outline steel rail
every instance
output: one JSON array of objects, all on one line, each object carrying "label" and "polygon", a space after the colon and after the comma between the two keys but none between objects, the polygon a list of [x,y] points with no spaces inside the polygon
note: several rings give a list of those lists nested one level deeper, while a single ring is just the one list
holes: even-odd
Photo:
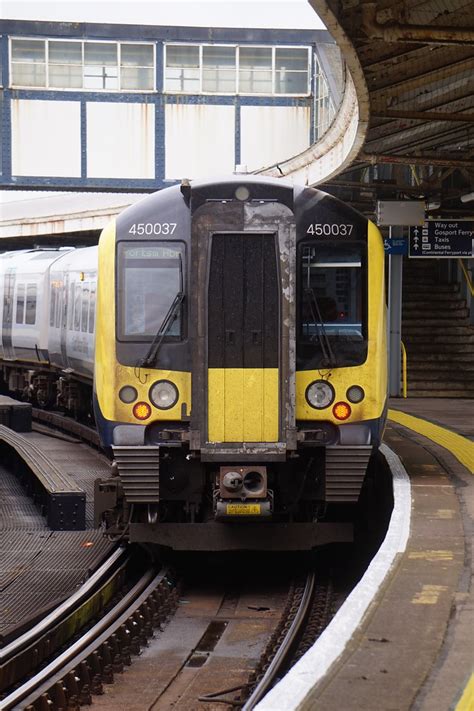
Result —
[{"label": "steel rail", "polygon": [[0,702],[0,709],[4,711],[15,709],[19,711],[32,704],[44,693],[67,674],[74,669],[86,658],[115,633],[119,628],[141,605],[167,575],[168,571],[156,574],[155,570],[150,567],[128,593],[95,625],[83,635],[73,644],[33,677],[29,679]]},{"label": "steel rail", "polygon": [[251,711],[273,684],[278,674],[288,658],[292,647],[308,614],[310,608],[314,590],[315,582],[315,573],[312,572],[308,574],[300,605],[294,619],[289,628],[282,643],[276,653],[273,659],[262,678],[242,708],[242,711]]},{"label": "steel rail", "polygon": [[120,559],[127,560],[128,556],[126,549],[120,547],[115,549],[102,565],[88,578],[86,582],[71,595],[39,622],[0,650],[0,664],[6,663],[24,648],[37,641],[39,637],[61,621],[70,612],[78,607],[90,594],[93,589],[101,584]]},{"label": "steel rail", "polygon": [[41,621],[9,644],[1,650],[0,665],[0,689],[3,693],[30,674],[32,674],[59,649],[65,646],[76,633],[104,609],[123,584],[126,569],[131,557],[129,553],[123,549],[116,549],[86,583],[50,613]]}]

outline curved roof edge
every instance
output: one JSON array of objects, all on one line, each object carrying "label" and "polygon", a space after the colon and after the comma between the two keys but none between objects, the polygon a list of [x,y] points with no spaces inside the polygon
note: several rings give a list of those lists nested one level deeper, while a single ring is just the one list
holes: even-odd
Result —
[{"label": "curved roof edge", "polygon": [[338,45],[346,65],[346,78],[343,97],[334,120],[322,138],[301,153],[289,159],[254,172],[273,177],[286,177],[300,184],[317,185],[336,175],[354,161],[365,141],[369,122],[369,94],[364,75],[354,47],[325,0],[307,0],[313,9],[324,23]]}]

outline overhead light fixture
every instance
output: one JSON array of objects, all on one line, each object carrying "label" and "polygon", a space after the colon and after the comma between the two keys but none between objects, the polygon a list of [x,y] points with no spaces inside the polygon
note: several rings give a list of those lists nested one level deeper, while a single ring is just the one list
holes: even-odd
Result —
[{"label": "overhead light fixture", "polygon": [[474,201],[474,192],[471,192],[460,196],[460,199],[462,203],[466,203],[469,202]]},{"label": "overhead light fixture", "polygon": [[433,200],[435,201],[431,201],[426,204],[426,209],[427,211],[431,211],[439,209],[441,205],[441,202],[439,201]]}]

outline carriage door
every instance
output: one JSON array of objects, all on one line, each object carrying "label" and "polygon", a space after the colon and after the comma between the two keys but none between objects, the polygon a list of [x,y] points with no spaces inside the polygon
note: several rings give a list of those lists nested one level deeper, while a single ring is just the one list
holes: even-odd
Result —
[{"label": "carriage door", "polygon": [[254,232],[237,233],[216,233],[212,234],[209,267],[207,336],[208,340],[208,442],[278,442],[280,406],[279,399],[279,307],[281,295],[278,268],[277,235]]}]

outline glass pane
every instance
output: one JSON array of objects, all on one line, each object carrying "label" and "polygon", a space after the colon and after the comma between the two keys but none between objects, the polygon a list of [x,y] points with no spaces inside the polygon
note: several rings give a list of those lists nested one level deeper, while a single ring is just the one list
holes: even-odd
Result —
[{"label": "glass pane", "polygon": [[240,70],[239,75],[239,92],[244,93],[264,93],[268,94],[272,92],[272,75],[271,70],[269,71],[262,70],[260,71]]},{"label": "glass pane", "polygon": [[96,284],[92,282],[91,289],[90,298],[89,321],[89,333],[93,333],[95,325],[95,316],[96,294]]},{"label": "glass pane", "polygon": [[45,62],[45,40],[12,40],[12,61]]},{"label": "glass pane", "polygon": [[82,88],[82,66],[61,65],[57,65],[50,65],[49,70],[49,86],[56,88]]},{"label": "glass pane", "polygon": [[118,71],[117,67],[95,66],[87,66],[84,70],[84,87],[91,89],[118,89]]},{"label": "glass pane", "polygon": [[74,330],[78,331],[80,330],[81,312],[81,295],[82,291],[81,284],[76,284],[75,288],[74,311]]},{"label": "glass pane", "polygon": [[128,89],[153,90],[153,69],[138,67],[121,68],[121,89]]},{"label": "glass pane", "polygon": [[51,288],[50,299],[50,326],[54,326],[55,318],[55,314],[57,307],[57,294],[58,294],[57,290],[54,286]]},{"label": "glass pane", "polygon": [[24,320],[25,292],[25,284],[19,284],[17,288],[16,314],[16,324],[22,324]]},{"label": "glass pane", "polygon": [[37,288],[36,284],[27,284],[26,310],[25,319],[25,323],[30,325],[35,324],[36,318],[36,300]]},{"label": "glass pane", "polygon": [[137,66],[146,67],[153,67],[153,46],[148,45],[121,44],[121,66],[139,67]]},{"label": "glass pane", "polygon": [[84,46],[84,60],[86,65],[99,65],[110,66],[117,65],[117,45],[113,43],[104,43],[86,42]]},{"label": "glass pane", "polygon": [[204,69],[203,74],[203,91],[225,93],[234,93],[236,90],[236,74],[235,70]]},{"label": "glass pane", "polygon": [[275,93],[280,94],[306,94],[308,91],[308,79],[307,72],[295,72],[282,70],[276,72],[275,83]]},{"label": "glass pane", "polygon": [[272,69],[272,52],[270,48],[245,47],[241,46],[239,52],[239,64],[240,68],[249,68]]},{"label": "glass pane", "polygon": [[308,53],[307,49],[295,48],[276,48],[275,53],[275,66],[276,70],[282,69],[291,70],[303,70],[307,71],[308,67]]},{"label": "glass pane", "polygon": [[32,64],[12,64],[12,85],[29,86],[45,86],[46,78],[45,65],[36,64],[30,63]]},{"label": "glass pane", "polygon": [[236,61],[236,48],[232,47],[214,46],[205,46],[203,49],[203,67],[212,68],[225,68],[229,69],[235,67]]},{"label": "glass pane", "polygon": [[[119,247],[120,253],[121,271],[123,275],[123,286],[118,295],[121,302],[119,308],[122,336],[126,338],[153,338],[159,330],[181,286],[182,273],[184,268],[182,264],[183,246],[175,243],[146,244],[142,243],[131,246],[121,243]],[[179,314],[167,332],[166,336],[181,336],[181,315]]]},{"label": "glass pane", "polygon": [[166,67],[190,67],[199,68],[199,46],[166,45]]},{"label": "glass pane", "polygon": [[82,47],[80,42],[71,42],[49,41],[49,63],[62,64],[82,64]]},{"label": "glass pane", "polygon": [[87,332],[88,328],[89,299],[89,285],[86,281],[83,285],[82,296],[82,309],[81,328],[82,332]]},{"label": "glass pane", "polygon": [[187,92],[199,93],[199,69],[191,68],[166,68],[166,91]]},{"label": "glass pane", "polygon": [[327,334],[356,336],[362,339],[362,291],[361,280],[362,266],[360,248],[348,246],[338,250],[333,247],[315,246],[304,246],[302,253],[302,288],[303,292],[302,325],[303,335],[312,338],[318,335],[318,324],[323,323]]}]

